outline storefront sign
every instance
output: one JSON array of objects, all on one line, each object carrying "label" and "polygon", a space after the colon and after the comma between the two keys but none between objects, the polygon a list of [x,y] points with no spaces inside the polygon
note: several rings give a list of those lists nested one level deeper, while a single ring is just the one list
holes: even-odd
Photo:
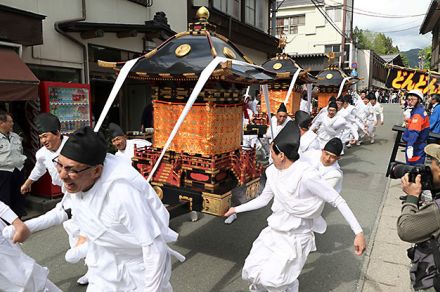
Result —
[{"label": "storefront sign", "polygon": [[404,68],[400,68],[390,67],[388,75],[386,82],[386,86],[389,88],[408,90],[419,90],[423,92],[423,94],[429,94],[440,93],[440,75],[429,72],[414,71],[414,70]]}]

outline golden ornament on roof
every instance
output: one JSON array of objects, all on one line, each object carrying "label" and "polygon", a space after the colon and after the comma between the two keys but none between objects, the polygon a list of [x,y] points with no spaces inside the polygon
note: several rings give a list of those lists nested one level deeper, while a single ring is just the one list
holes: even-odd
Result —
[{"label": "golden ornament on roof", "polygon": [[206,20],[204,21],[208,20],[208,19],[210,15],[209,10],[205,7],[203,6],[199,8],[196,13],[196,17],[200,20]]},{"label": "golden ornament on roof", "polygon": [[183,57],[187,55],[191,50],[191,46],[188,44],[182,44],[176,48],[175,53],[177,57]]},{"label": "golden ornament on roof", "polygon": [[223,50],[223,54],[228,58],[232,59],[236,59],[236,55],[235,54],[230,48],[226,47],[224,47]]},{"label": "golden ornament on roof", "polygon": [[327,80],[328,79],[332,79],[333,78],[333,74],[329,73],[326,75]]},{"label": "golden ornament on roof", "polygon": [[273,65],[273,69],[277,70],[281,68],[282,66],[282,64],[278,62]]}]

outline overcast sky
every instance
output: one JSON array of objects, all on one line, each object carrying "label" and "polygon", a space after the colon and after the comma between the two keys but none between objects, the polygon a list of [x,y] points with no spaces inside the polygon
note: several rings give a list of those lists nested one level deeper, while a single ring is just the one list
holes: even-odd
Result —
[{"label": "overcast sky", "polygon": [[[354,25],[362,29],[367,29],[371,31],[382,32],[388,32],[384,34],[393,39],[393,43],[398,46],[401,51],[406,51],[415,48],[423,48],[431,44],[432,37],[430,33],[420,36],[419,31],[421,24],[424,20],[424,16],[400,18],[371,17],[355,13],[353,19]],[[355,12],[371,14],[402,15],[406,16],[411,15],[426,14],[432,0],[354,0],[354,6]],[[393,32],[406,28],[412,28],[399,32]],[[342,2],[342,0],[331,0],[331,2]]]}]

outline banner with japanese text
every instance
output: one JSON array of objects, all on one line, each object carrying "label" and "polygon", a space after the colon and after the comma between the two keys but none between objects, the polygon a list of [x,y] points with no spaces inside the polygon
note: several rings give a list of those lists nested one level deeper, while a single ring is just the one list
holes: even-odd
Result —
[{"label": "banner with japanese text", "polygon": [[400,89],[409,91],[414,89],[419,90],[423,92],[423,94],[429,94],[440,93],[440,74],[428,71],[424,72],[424,71],[407,68],[397,67],[390,67],[389,70],[386,82],[386,86],[389,88]]}]

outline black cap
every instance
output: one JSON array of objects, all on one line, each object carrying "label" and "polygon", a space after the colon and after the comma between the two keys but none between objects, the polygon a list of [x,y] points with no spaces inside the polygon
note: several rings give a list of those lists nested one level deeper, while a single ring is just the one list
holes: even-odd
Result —
[{"label": "black cap", "polygon": [[349,94],[343,96],[343,101],[347,103],[351,103],[352,99],[351,95],[347,95]]},{"label": "black cap", "polygon": [[336,102],[331,102],[328,104],[328,108],[335,108],[337,111],[338,108]]},{"label": "black cap", "polygon": [[281,103],[277,111],[277,113],[279,112],[283,112],[287,113],[287,109],[284,103]]},{"label": "black cap", "polygon": [[331,96],[329,99],[328,103],[335,102],[336,102],[336,97],[335,96]]},{"label": "black cap", "polygon": [[310,115],[306,112],[301,110],[298,110],[295,114],[295,120],[301,129],[302,128],[308,129],[310,126],[312,119]]},{"label": "black cap", "polygon": [[124,136],[125,134],[123,130],[122,130],[120,126],[114,123],[110,123],[108,128],[112,139],[119,136]]},{"label": "black cap", "polygon": [[87,126],[79,129],[69,136],[69,138],[64,145],[64,146],[59,154],[74,161],[92,166],[98,165],[103,163],[105,159],[107,151],[107,144],[102,134],[94,132],[93,129]]},{"label": "black cap", "polygon": [[293,121],[289,121],[278,134],[273,141],[274,145],[276,145],[280,151],[284,153],[289,160],[296,161],[299,157],[298,151],[300,143],[300,131],[299,127],[297,123]]},{"label": "black cap", "polygon": [[336,155],[336,156],[340,156],[341,153],[343,149],[343,145],[341,139],[340,139],[336,137],[334,138],[333,138],[326,143],[324,147],[324,150]]},{"label": "black cap", "polygon": [[374,93],[372,92],[371,92],[367,95],[367,99],[370,100],[376,100],[376,97]]},{"label": "black cap", "polygon": [[59,131],[61,128],[61,124],[58,118],[54,115],[50,113],[40,113],[36,118],[35,122],[38,130],[39,135],[40,134],[48,132],[52,132]]}]

